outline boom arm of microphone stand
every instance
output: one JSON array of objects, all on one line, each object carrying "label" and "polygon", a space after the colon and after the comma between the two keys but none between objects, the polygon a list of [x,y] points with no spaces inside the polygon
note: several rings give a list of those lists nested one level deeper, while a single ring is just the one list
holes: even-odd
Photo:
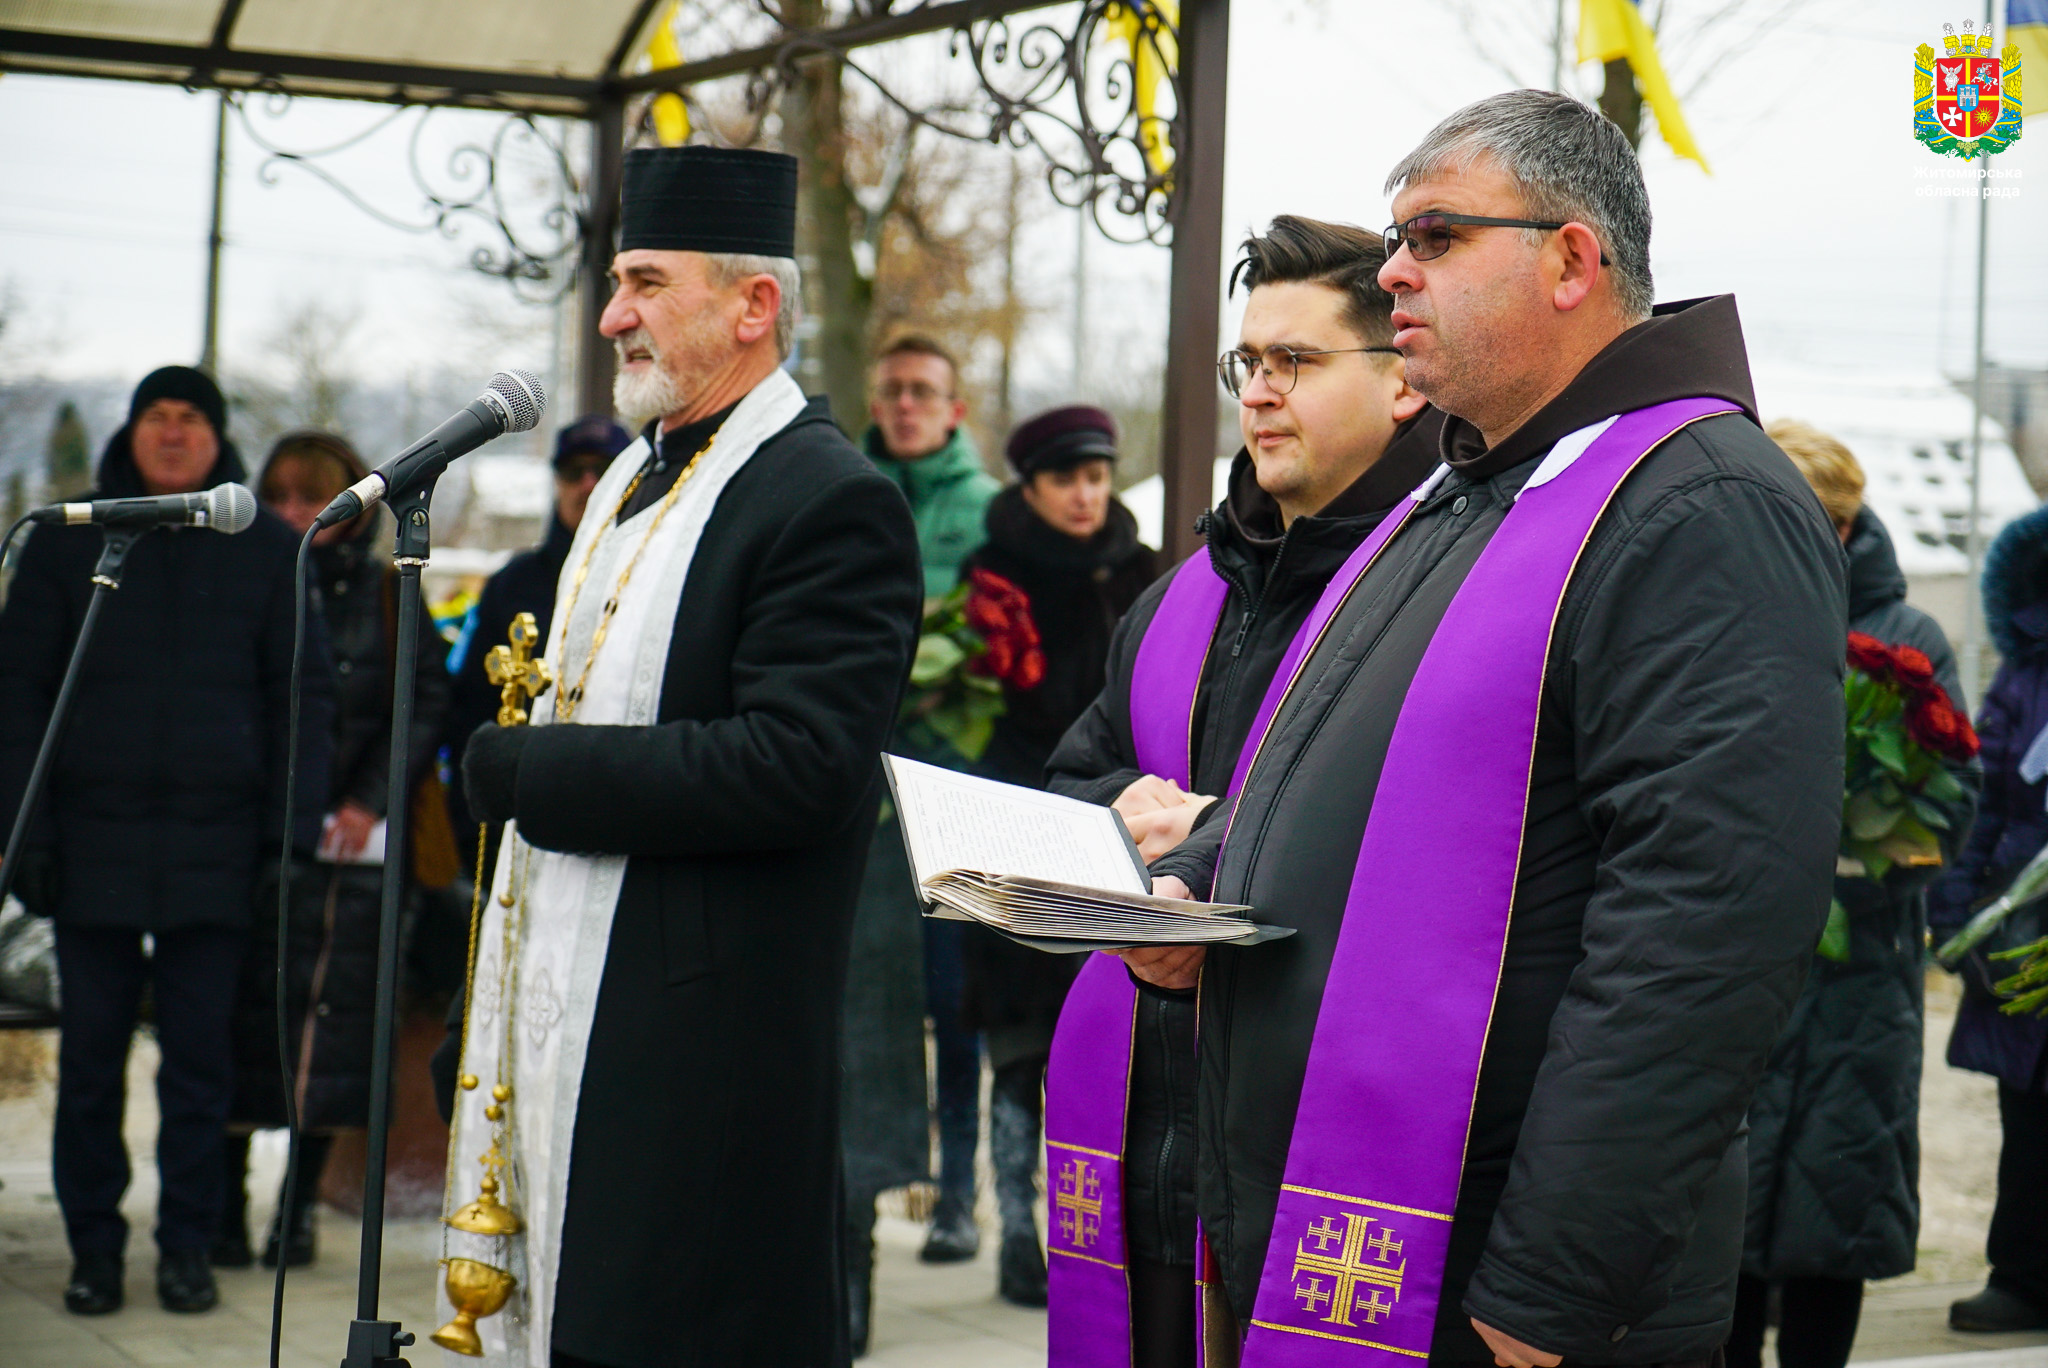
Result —
[{"label": "boom arm of microphone stand", "polygon": [[127,554],[147,528],[106,526],[103,551],[91,579],[94,588],[81,624],[3,855],[0,859],[0,902],[10,893],[19,867],[19,858],[44,788],[74,700],[84,658],[107,595],[119,589]]}]

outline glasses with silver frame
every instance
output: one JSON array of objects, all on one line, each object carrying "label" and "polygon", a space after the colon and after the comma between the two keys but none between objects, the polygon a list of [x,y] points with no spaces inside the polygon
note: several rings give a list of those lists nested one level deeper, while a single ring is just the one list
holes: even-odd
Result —
[{"label": "glasses with silver frame", "polygon": [[1256,354],[1242,349],[1227,350],[1217,360],[1218,375],[1225,389],[1234,397],[1240,397],[1255,373],[1262,374],[1269,390],[1283,396],[1292,392],[1298,382],[1300,358],[1356,353],[1400,354],[1396,347],[1383,346],[1325,349],[1297,349],[1275,344]]}]

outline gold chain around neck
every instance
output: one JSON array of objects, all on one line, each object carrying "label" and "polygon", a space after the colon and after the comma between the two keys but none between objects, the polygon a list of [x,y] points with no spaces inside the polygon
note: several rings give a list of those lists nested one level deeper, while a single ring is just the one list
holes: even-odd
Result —
[{"label": "gold chain around neck", "polygon": [[[590,646],[572,685],[557,692],[555,718],[556,722],[571,721],[582,700],[589,675],[638,562],[705,455],[709,453],[717,438],[716,432],[688,462],[662,500],[644,535],[621,571],[611,593],[602,608],[591,638]],[[568,631],[586,579],[603,535],[601,531],[591,542],[576,572],[564,617],[563,649],[568,648]],[[604,526],[615,524],[647,475],[645,465],[632,479]]]}]

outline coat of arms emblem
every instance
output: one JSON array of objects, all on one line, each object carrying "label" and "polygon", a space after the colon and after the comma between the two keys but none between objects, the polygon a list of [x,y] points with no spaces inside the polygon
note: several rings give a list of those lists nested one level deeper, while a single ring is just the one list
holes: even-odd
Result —
[{"label": "coat of arms emblem", "polygon": [[1946,25],[1943,56],[1924,43],[1915,52],[1915,137],[1934,152],[1967,160],[2003,151],[2021,136],[2021,62],[2018,47],[2008,45],[1999,56],[1992,56],[1992,34],[1971,32],[1959,34]]}]

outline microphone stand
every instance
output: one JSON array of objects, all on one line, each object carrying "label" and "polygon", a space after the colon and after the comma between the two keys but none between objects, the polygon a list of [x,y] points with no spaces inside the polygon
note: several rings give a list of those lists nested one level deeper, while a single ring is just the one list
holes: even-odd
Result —
[{"label": "microphone stand", "polygon": [[363,1197],[357,1307],[341,1368],[409,1368],[398,1352],[415,1341],[412,1333],[378,1316],[394,1039],[399,916],[409,844],[411,736],[417,675],[422,569],[430,554],[429,506],[439,472],[418,487],[387,502],[397,521],[394,561],[398,571],[398,609],[394,657],[390,768],[386,818],[386,847],[379,928],[370,1101]]},{"label": "microphone stand", "polygon": [[107,595],[119,589],[128,551],[147,529],[105,525],[103,550],[91,579],[94,588],[81,624],[3,855],[0,859],[0,902],[10,893],[19,867],[19,857],[43,791],[75,696],[85,657]]}]

